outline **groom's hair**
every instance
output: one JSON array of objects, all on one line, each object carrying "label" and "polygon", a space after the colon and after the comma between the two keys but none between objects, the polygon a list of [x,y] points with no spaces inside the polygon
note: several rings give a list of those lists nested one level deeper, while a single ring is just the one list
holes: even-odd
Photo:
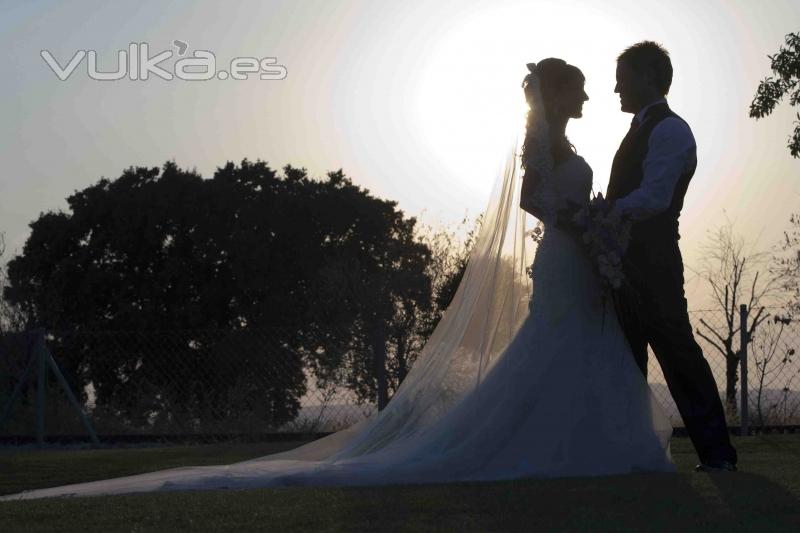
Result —
[{"label": "groom's hair", "polygon": [[623,62],[631,67],[638,72],[643,72],[650,69],[654,72],[656,85],[663,95],[667,94],[671,85],[673,74],[673,70],[669,54],[665,48],[656,42],[650,41],[642,41],[629,47],[618,56],[617,62]]}]

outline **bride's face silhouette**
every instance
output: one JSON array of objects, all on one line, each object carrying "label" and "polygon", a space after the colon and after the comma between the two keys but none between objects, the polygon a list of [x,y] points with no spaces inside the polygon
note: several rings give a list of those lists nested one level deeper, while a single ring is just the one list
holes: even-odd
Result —
[{"label": "bride's face silhouette", "polygon": [[582,118],[583,103],[590,99],[585,91],[585,79],[582,77],[572,77],[567,81],[564,84],[556,97],[555,106],[555,112],[565,118]]}]

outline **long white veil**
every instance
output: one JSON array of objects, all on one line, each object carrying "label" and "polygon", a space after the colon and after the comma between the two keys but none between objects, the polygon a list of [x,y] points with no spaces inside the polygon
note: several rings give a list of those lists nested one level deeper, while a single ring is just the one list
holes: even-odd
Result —
[{"label": "long white veil", "polygon": [[439,420],[459,399],[477,387],[510,342],[528,314],[528,305],[532,292],[532,281],[525,270],[533,261],[535,249],[534,241],[526,237],[526,219],[535,220],[520,208],[521,170],[519,154],[522,135],[518,133],[497,178],[463,277],[453,299],[406,377],[383,410],[348,428],[289,451],[261,458],[273,459],[322,460],[356,456],[376,451],[397,440],[410,437]]},{"label": "long white veil", "polygon": [[[533,240],[526,238],[526,223],[533,219],[520,206],[522,176],[522,147],[525,131],[516,132],[496,180],[462,279],[453,299],[408,374],[384,409],[365,420],[346,429],[290,451],[263,458],[315,460],[331,460],[354,457],[377,451],[391,443],[413,436],[436,422],[460,399],[477,387],[510,342],[529,313],[528,304],[532,295],[532,280],[527,271],[533,260],[535,249]],[[533,151],[541,157],[526,156],[529,162],[534,164],[540,176],[547,177],[552,169],[547,121],[544,116],[538,77],[530,74],[522,83],[530,95]],[[538,197],[548,196],[540,189],[550,183],[540,179]],[[529,64],[528,68],[533,74],[536,64]]]}]

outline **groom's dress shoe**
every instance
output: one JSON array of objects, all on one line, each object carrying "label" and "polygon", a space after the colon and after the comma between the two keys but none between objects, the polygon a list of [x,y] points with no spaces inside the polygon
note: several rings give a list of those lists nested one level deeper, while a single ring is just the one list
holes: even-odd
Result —
[{"label": "groom's dress shoe", "polygon": [[695,471],[700,472],[724,472],[728,471],[732,472],[736,472],[737,468],[735,464],[729,462],[729,461],[722,460],[720,461],[713,461],[711,462],[698,464],[695,468]]}]

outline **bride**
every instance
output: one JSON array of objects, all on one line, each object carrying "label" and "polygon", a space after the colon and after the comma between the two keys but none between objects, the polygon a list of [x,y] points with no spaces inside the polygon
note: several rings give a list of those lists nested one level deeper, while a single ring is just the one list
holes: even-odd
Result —
[{"label": "bride", "polygon": [[[590,476],[647,471],[675,471],[668,447],[672,429],[637,366],[611,305],[602,305],[601,288],[576,236],[556,223],[556,212],[568,202],[587,203],[592,185],[592,170],[568,142],[565,132],[569,118],[579,118],[586,96],[582,71],[560,59],[549,58],[530,68],[522,86],[530,109],[520,158],[515,146],[496,185],[464,275],[453,300],[405,380],[383,410],[350,427],[295,449],[231,465],[179,468],[126,477],[25,492],[2,499],[17,499],[72,495],[100,495],[162,490],[235,489],[300,485],[373,485],[513,479],[531,477]],[[526,210],[536,216],[545,229],[542,239],[528,239]]]}]

